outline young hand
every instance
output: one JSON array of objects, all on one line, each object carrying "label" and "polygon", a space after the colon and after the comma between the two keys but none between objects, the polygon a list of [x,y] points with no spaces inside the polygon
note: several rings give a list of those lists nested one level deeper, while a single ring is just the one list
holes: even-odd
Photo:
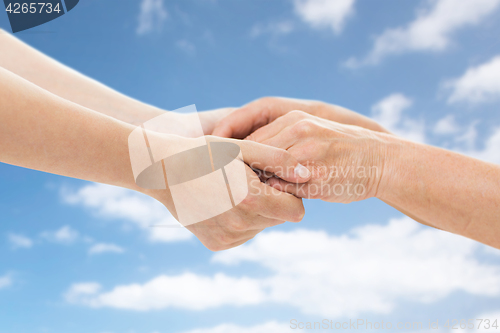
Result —
[{"label": "young hand", "polygon": [[[167,190],[156,190],[145,192],[161,202],[210,250],[217,251],[237,246],[247,241],[266,228],[289,221],[298,223],[305,214],[301,199],[273,188],[261,182],[258,175],[252,170],[263,169],[292,183],[303,183],[309,181],[311,174],[307,169],[299,164],[295,158],[285,150],[252,142],[206,136],[205,140],[209,143],[214,165],[220,164],[215,158],[214,153],[219,142],[239,145],[243,158],[234,160],[225,169],[226,176],[229,181],[230,194],[235,202],[226,210],[222,208],[227,206],[229,198],[223,181],[212,178],[202,179],[198,176],[197,181],[176,192],[172,175],[178,174],[183,179],[186,173],[197,173],[197,170],[190,170],[191,165],[195,169],[202,161],[204,146],[196,146],[193,142],[201,139],[188,139],[179,137],[175,140],[165,139],[165,144],[185,153],[179,161],[178,170],[167,171],[169,185]],[[189,153],[194,145],[201,153]],[[201,220],[195,217],[212,215]],[[211,168],[207,174],[214,176]],[[232,158],[221,157],[229,162]]]}]

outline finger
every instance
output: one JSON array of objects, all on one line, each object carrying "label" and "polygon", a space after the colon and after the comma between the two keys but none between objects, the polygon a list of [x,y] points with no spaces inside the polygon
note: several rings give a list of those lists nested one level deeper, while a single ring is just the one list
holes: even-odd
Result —
[{"label": "finger", "polygon": [[296,144],[300,139],[296,132],[291,129],[294,127],[287,127],[276,135],[265,140],[261,141],[262,144],[282,149],[287,150]]},{"label": "finger", "polygon": [[243,139],[255,130],[269,123],[269,108],[265,107],[261,108],[253,106],[255,105],[251,103],[235,111],[221,120],[214,129],[212,133],[215,136]]},{"label": "finger", "polygon": [[274,173],[273,175],[272,173],[257,169],[252,169],[256,175],[257,175],[260,180],[260,181],[265,183],[269,178],[274,177]]},{"label": "finger", "polygon": [[274,177],[267,180],[265,183],[274,189],[286,193],[291,194],[298,198],[309,198],[308,188],[308,184],[296,184],[285,181]]},{"label": "finger", "polygon": [[274,218],[271,218],[259,215],[251,220],[247,221],[247,230],[255,231],[257,230],[261,230],[278,225],[282,224],[287,221]]},{"label": "finger", "polygon": [[230,248],[230,245],[239,242],[244,242],[254,237],[261,230],[257,229],[253,230],[249,230],[245,229],[239,230],[238,226],[241,226],[240,220],[240,216],[234,214],[234,212],[230,213],[226,211],[226,218],[218,219],[211,219],[192,224],[186,227],[189,230],[208,248],[215,251]]},{"label": "finger", "polygon": [[290,194],[278,190],[274,188],[261,183],[256,186],[261,186],[261,194],[259,197],[259,201],[256,206],[259,207],[258,214],[267,218],[293,222],[300,222],[304,216],[305,212],[302,200]]},{"label": "finger", "polygon": [[275,174],[277,176],[287,181],[295,183],[303,183],[308,181],[312,175],[310,171],[296,160],[290,153],[285,150],[251,141],[235,141],[234,142],[240,145],[242,151],[243,159],[251,168],[258,169]]},{"label": "finger", "polygon": [[302,112],[291,111],[291,112],[285,115],[278,118],[269,124],[260,128],[256,130],[247,137],[246,136],[246,140],[249,140],[262,143],[264,141],[279,134],[284,129],[294,124],[301,119],[303,119],[304,115]]},{"label": "finger", "polygon": [[198,112],[199,119],[200,121],[205,135],[211,135],[215,128],[218,122],[223,119],[236,110],[236,108],[228,107],[227,108],[223,108],[212,110],[202,111],[204,112]]},{"label": "finger", "polygon": [[260,231],[256,231],[254,235],[250,237],[239,241],[234,243],[227,246],[226,249],[230,249],[236,247],[245,243],[254,238],[257,234],[261,232],[263,230],[258,230]]}]

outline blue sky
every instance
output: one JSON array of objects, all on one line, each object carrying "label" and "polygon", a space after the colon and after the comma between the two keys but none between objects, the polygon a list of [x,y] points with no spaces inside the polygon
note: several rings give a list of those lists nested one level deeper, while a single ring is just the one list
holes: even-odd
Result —
[{"label": "blue sky", "polygon": [[[307,201],[304,221],[275,227],[240,248],[215,254],[205,249],[195,238],[180,230],[159,230],[148,225],[172,219],[165,208],[147,198],[129,191],[0,164],[0,207],[3,212],[0,225],[0,332],[145,333],[186,332],[207,333],[288,331],[290,319],[304,321],[364,319],[397,323],[435,320],[483,318],[500,318],[500,252],[454,235],[421,226],[376,199],[347,205]],[[125,94],[170,111],[194,103],[199,110],[241,105],[261,96],[276,95],[320,100],[341,105],[375,118],[396,133],[412,139],[447,148],[500,164],[500,0],[370,1],[340,0],[252,1],[218,0],[182,1],[140,0],[82,0],[72,12],[44,25],[16,34],[19,38],[56,59]],[[6,13],[0,15],[0,28],[10,31]]]}]

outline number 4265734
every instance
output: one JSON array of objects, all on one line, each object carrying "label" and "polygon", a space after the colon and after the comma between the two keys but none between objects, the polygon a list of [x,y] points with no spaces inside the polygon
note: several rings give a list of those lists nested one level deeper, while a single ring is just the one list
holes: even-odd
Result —
[{"label": "number 4265734", "polygon": [[44,12],[48,14],[53,12],[60,13],[61,10],[58,2],[54,8],[52,3],[9,3],[6,9],[7,13],[19,14],[23,13],[24,14],[30,13],[33,14],[37,13],[40,14]]}]

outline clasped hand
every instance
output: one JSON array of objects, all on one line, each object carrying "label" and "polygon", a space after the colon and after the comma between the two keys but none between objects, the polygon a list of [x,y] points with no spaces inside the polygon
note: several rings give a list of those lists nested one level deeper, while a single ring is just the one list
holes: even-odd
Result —
[{"label": "clasped hand", "polygon": [[[187,226],[208,248],[215,251],[230,248],[246,242],[265,228],[288,221],[299,222],[305,214],[301,198],[321,199],[325,201],[347,203],[376,196],[384,168],[383,159],[385,141],[389,141],[391,136],[381,127],[370,119],[343,108],[313,101],[304,101],[281,98],[263,98],[224,115],[221,119],[215,120],[214,111],[206,116],[200,114],[203,123],[209,116],[213,135],[246,139],[229,141],[239,144],[243,152],[244,162],[253,168],[247,167],[249,194],[243,202],[227,212],[208,220]],[[258,176],[251,169],[261,169]],[[333,120],[342,121],[347,124],[342,124]]]}]

